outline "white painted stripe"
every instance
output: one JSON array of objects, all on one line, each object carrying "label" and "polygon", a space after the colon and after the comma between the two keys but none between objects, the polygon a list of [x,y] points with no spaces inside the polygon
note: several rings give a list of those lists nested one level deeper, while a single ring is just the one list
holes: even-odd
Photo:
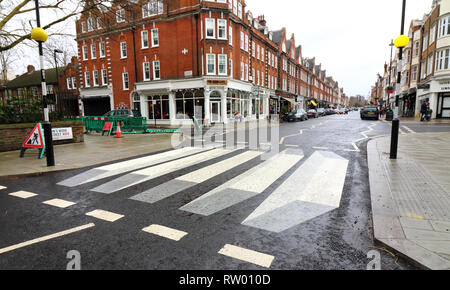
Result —
[{"label": "white painted stripe", "polygon": [[201,183],[205,181],[223,173],[237,166],[253,159],[263,154],[263,152],[255,151],[247,151],[245,152],[233,157],[215,164],[198,170],[177,178],[176,179],[188,182]]},{"label": "white painted stripe", "polygon": [[44,201],[43,204],[45,204],[61,208],[66,208],[76,204],[76,203],[68,201],[67,201],[60,199],[51,199],[53,200]]},{"label": "white painted stripe", "polygon": [[149,203],[155,203],[159,201],[172,196],[184,190],[191,188],[197,184],[202,183],[210,179],[257,157],[263,154],[263,152],[253,151],[247,151],[245,152],[233,157],[190,173],[172,180],[143,192],[132,197],[132,199]]},{"label": "white painted stripe", "polygon": [[0,249],[0,254],[1,254],[15,250],[21,248],[34,244],[52,239],[67,235],[87,229],[95,226],[94,222],[89,224],[85,225],[57,233],[49,235],[35,239],[21,243],[15,245]]},{"label": "white painted stripe", "polygon": [[0,185],[0,190],[7,189],[7,187],[3,186]]},{"label": "white painted stripe", "polygon": [[236,177],[207,193],[179,209],[182,210],[206,216],[210,215],[262,193],[272,184],[287,172],[291,168],[303,158],[303,154],[290,154],[282,152],[263,163]]},{"label": "white painted stripe", "polygon": [[297,145],[294,145],[286,144],[283,146],[290,147],[298,148],[301,146]]},{"label": "white painted stripe", "polygon": [[104,220],[110,222],[114,222],[124,217],[124,215],[117,214],[110,212],[102,210],[95,210],[93,211],[85,214],[88,216],[91,216],[98,219]]},{"label": "white painted stripe", "polygon": [[201,152],[206,151],[200,148],[194,148],[189,147],[180,149],[135,159],[95,168],[60,182],[58,185],[61,185],[71,187],[92,182],[98,180],[117,175],[135,170],[138,170],[146,167],[150,167],[162,163],[167,162]]},{"label": "white painted stripe", "polygon": [[327,150],[330,148],[326,147],[312,147],[313,149],[320,150]]},{"label": "white painted stripe", "polygon": [[169,239],[176,241],[180,241],[183,237],[187,235],[188,233],[163,226],[154,224],[150,226],[143,229],[141,230],[148,233],[153,234]]},{"label": "white painted stripe", "polygon": [[26,199],[39,195],[31,192],[23,191],[19,191],[17,192],[11,193],[8,195],[18,197],[24,199]]},{"label": "white painted stripe", "polygon": [[416,134],[416,132],[409,128],[410,127],[404,126],[402,127],[404,128],[409,132],[413,134]]},{"label": "white painted stripe", "polygon": [[281,232],[308,220],[331,210],[339,207],[344,185],[348,164],[347,160],[331,152],[323,151],[317,151],[286,180],[257,208],[244,220],[242,224],[274,232]]},{"label": "white painted stripe", "polygon": [[270,267],[275,257],[270,255],[243,248],[235,246],[228,244],[226,244],[218,253],[222,255],[237,259],[243,261],[247,262],[267,268],[271,268]]}]

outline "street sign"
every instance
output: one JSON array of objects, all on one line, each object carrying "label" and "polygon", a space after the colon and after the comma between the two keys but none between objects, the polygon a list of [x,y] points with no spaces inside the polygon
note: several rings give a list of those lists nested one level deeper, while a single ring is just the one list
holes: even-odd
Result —
[{"label": "street sign", "polygon": [[29,135],[25,140],[22,146],[20,154],[20,158],[23,158],[26,150],[31,148],[35,148],[39,149],[38,159],[42,159],[43,155],[45,151],[45,141],[42,127],[40,123],[38,123],[34,128]]},{"label": "street sign", "polygon": [[53,128],[52,131],[52,138],[54,141],[59,140],[69,140],[73,139],[73,132],[71,127],[67,127],[69,128]]},{"label": "street sign", "polygon": [[111,134],[112,128],[113,123],[111,122],[105,122],[104,127],[102,131],[102,136],[104,136],[105,132],[108,132],[108,136],[112,135]]},{"label": "street sign", "polygon": [[41,125],[39,124],[37,124],[34,128],[30,134],[26,139],[23,144],[22,147],[27,148],[43,148],[44,146],[44,140]]}]

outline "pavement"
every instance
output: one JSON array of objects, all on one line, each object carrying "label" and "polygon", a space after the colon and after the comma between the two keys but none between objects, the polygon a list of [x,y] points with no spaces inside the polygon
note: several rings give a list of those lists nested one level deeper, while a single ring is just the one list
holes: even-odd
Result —
[{"label": "pavement", "polygon": [[439,270],[450,269],[450,176],[449,172],[450,152],[450,133],[416,133],[399,136],[398,160],[389,159],[390,145],[390,137],[375,139],[369,142],[367,150],[372,208],[374,235],[375,242],[392,250],[409,260],[421,268]]},{"label": "pavement", "polygon": [[45,157],[39,161],[38,157],[38,150],[27,150],[25,154],[24,158],[19,158],[20,150],[0,153],[0,178],[7,178],[20,175],[31,175],[66,170],[82,168],[94,165],[147,154],[172,149],[171,142],[172,135],[178,138],[179,134],[146,134],[132,135],[124,134],[122,138],[118,138],[103,136],[94,133],[90,134],[85,134],[85,143],[77,143],[54,146],[54,150],[56,165],[53,167],[47,167]]}]

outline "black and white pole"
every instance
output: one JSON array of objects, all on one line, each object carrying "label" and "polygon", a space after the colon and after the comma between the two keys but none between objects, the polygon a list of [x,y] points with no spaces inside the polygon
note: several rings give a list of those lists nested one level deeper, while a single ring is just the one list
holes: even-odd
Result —
[{"label": "black and white pole", "polygon": [[43,100],[44,124],[44,131],[45,145],[47,165],[48,167],[55,166],[54,152],[53,148],[52,131],[52,127],[49,118],[49,111],[47,101],[47,94],[46,79],[44,67],[43,46],[43,42],[47,41],[47,35],[44,30],[39,27],[41,27],[40,22],[39,5],[39,1],[35,0],[36,18],[37,23],[37,27],[32,32],[32,38],[38,42],[39,50],[39,57],[41,77],[42,94]]},{"label": "black and white pole", "polygon": [[398,143],[399,129],[400,125],[399,114],[399,97],[401,86],[401,72],[403,65],[403,48],[408,44],[409,40],[408,36],[404,36],[405,11],[406,9],[406,0],[403,0],[402,8],[401,29],[401,34],[399,38],[398,37],[395,44],[399,49],[398,68],[397,87],[395,99],[395,106],[394,117],[392,123],[391,146],[390,159],[397,159]]}]

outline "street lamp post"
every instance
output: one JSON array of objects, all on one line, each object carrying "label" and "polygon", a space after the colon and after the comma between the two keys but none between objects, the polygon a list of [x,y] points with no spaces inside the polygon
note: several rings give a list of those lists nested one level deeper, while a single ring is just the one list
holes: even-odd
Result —
[{"label": "street lamp post", "polygon": [[49,118],[49,113],[47,101],[47,90],[46,85],[44,65],[43,52],[43,47],[42,43],[46,41],[48,37],[47,33],[42,29],[40,23],[39,4],[39,0],[35,0],[36,18],[37,23],[37,27],[33,29],[31,33],[31,37],[38,42],[39,50],[39,54],[41,77],[41,81],[43,101],[44,119],[44,135],[46,147],[46,153],[47,165],[48,167],[55,166],[54,152],[53,148],[52,131],[52,127]]},{"label": "street lamp post", "polygon": [[395,110],[394,117],[392,123],[391,143],[390,154],[390,159],[397,159],[398,143],[398,139],[400,122],[398,118],[399,102],[399,98],[401,79],[402,57],[403,52],[403,48],[408,45],[409,41],[409,37],[404,35],[405,10],[406,8],[406,0],[403,0],[402,10],[401,29],[401,35],[396,39],[394,43],[397,48],[399,48],[398,76],[397,79],[397,89],[398,87],[397,93],[395,97]]}]

